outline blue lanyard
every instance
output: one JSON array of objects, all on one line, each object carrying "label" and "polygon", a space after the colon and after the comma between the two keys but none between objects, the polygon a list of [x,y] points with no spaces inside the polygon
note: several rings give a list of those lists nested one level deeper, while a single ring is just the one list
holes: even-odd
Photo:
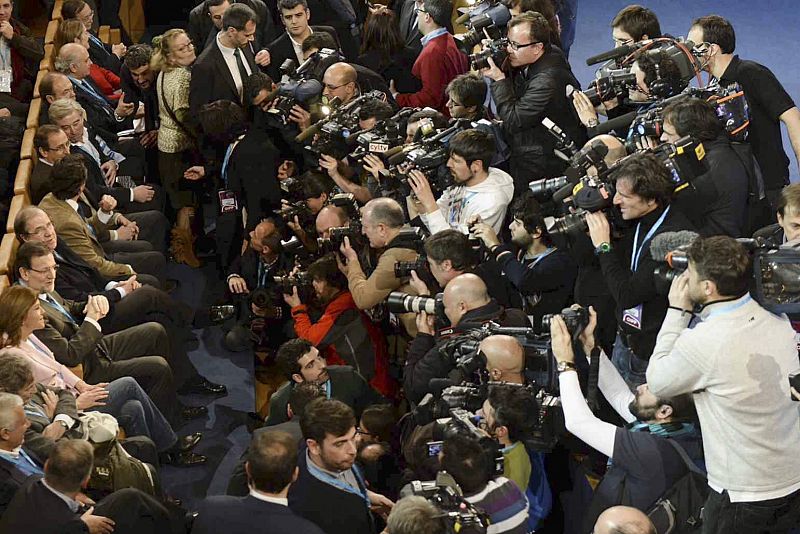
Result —
[{"label": "blue lanyard", "polygon": [[83,88],[99,101],[103,103],[104,105],[108,105],[108,101],[102,96],[92,87],[90,83],[86,82],[86,80],[82,80],[79,82]]},{"label": "blue lanyard", "polygon": [[638,245],[639,233],[640,233],[641,221],[637,224],[635,236],[633,244],[633,248],[631,260],[631,271],[635,272],[638,267],[640,256],[645,244],[650,240],[658,229],[663,223],[672,206],[668,206],[656,222],[651,228],[645,236],[640,246]]},{"label": "blue lanyard", "polygon": [[727,306],[716,308],[712,311],[705,317],[704,321],[706,321],[712,317],[728,313],[742,307],[752,300],[751,294],[747,294],[741,301]]},{"label": "blue lanyard", "polygon": [[71,314],[55,299],[48,294],[46,294],[46,301],[50,304],[66,317],[67,317],[72,324],[77,324],[77,322]]},{"label": "blue lanyard", "polygon": [[229,161],[233,151],[240,141],[244,136],[242,135],[229,145],[226,151],[222,166],[220,173],[226,190],[228,186],[227,171]]},{"label": "blue lanyard", "polygon": [[359,488],[357,489],[320,470],[308,457],[307,459],[307,466],[310,473],[316,478],[336,488],[349,493],[360,495],[365,501],[368,508],[370,505],[369,497],[366,490],[366,486],[363,477],[355,463],[351,469],[357,481]]},{"label": "blue lanyard", "polygon": [[542,260],[557,250],[557,248],[555,247],[548,247],[545,252],[536,257],[528,267],[529,269],[534,267]]}]

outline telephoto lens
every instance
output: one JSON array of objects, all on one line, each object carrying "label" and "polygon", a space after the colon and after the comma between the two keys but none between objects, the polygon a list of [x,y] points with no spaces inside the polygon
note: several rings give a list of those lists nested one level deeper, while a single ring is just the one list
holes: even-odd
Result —
[{"label": "telephoto lens", "polygon": [[424,311],[428,314],[432,315],[436,313],[437,303],[437,299],[435,298],[410,295],[402,292],[395,291],[390,293],[387,299],[387,306],[389,311],[393,313],[419,313]]}]

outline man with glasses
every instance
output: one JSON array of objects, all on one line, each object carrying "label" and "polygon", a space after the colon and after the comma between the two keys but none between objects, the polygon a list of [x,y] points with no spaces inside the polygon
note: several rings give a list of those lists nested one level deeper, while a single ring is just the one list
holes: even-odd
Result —
[{"label": "man with glasses", "polygon": [[62,7],[62,15],[65,20],[75,19],[80,20],[90,33],[89,42],[89,53],[93,62],[104,68],[113,72],[118,75],[122,66],[122,59],[126,53],[126,46],[123,44],[106,45],[92,32],[97,30],[94,24],[94,12],[91,6],[83,0],[65,0]]},{"label": "man with glasses", "polygon": [[615,48],[622,46],[627,46],[642,40],[653,39],[661,37],[660,23],[655,13],[651,10],[645,7],[638,5],[630,5],[620,10],[611,22],[612,32],[612,36]]},{"label": "man with glasses", "polygon": [[38,204],[45,195],[51,190],[50,177],[53,165],[70,153],[70,143],[66,134],[58,126],[46,124],[38,128],[34,140],[34,147],[38,157],[38,161],[33,170],[30,180],[29,188],[32,204]]},{"label": "man with glasses", "polygon": [[466,55],[459,50],[453,37],[449,32],[452,4],[451,0],[419,0],[415,8],[418,18],[418,28],[423,36],[421,41],[423,48],[412,69],[412,74],[422,82],[422,89],[415,93],[396,94],[394,79],[390,83],[391,90],[400,107],[430,107],[449,115],[445,90],[448,83],[457,76],[468,72],[468,63]]},{"label": "man with glasses", "polygon": [[492,80],[490,88],[497,110],[498,118],[502,120],[505,133],[511,147],[510,169],[515,182],[515,189],[517,196],[528,189],[528,183],[533,180],[560,175],[567,164],[554,154],[555,144],[553,137],[542,124],[543,118],[548,118],[561,128],[576,145],[582,145],[586,139],[585,131],[582,127],[567,95],[569,87],[576,88],[580,86],[572,73],[562,54],[551,47],[549,36],[550,29],[547,21],[540,13],[526,12],[512,18],[508,25],[507,65],[511,67],[511,75],[507,74],[489,58],[490,67],[482,70],[483,74]]}]

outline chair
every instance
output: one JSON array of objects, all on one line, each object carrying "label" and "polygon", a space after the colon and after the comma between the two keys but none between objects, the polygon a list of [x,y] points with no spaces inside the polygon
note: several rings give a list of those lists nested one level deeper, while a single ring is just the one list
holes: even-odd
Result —
[{"label": "chair", "polygon": [[0,242],[0,275],[4,276],[9,275],[13,276],[15,257],[19,244],[15,235],[11,233],[5,234]]},{"label": "chair", "polygon": [[0,295],[4,289],[10,287],[10,281],[9,277],[4,275],[0,277]]},{"label": "chair", "polygon": [[118,44],[122,42],[121,31],[119,28],[111,28],[109,35],[109,44]]},{"label": "chair", "polygon": [[51,43],[44,46],[45,53],[43,58],[40,63],[40,70],[44,70],[49,71],[54,70],[53,58],[54,50],[54,44]]},{"label": "chair", "polygon": [[34,149],[33,147],[33,143],[36,130],[31,127],[24,132],[21,145],[20,154],[20,160],[23,160],[32,158]]},{"label": "chair", "polygon": [[30,181],[34,164],[33,158],[20,161],[18,168],[14,184],[14,195],[30,195],[29,191]]},{"label": "chair", "polygon": [[44,44],[53,44],[54,40],[57,30],[59,24],[59,20],[51,20],[48,24],[45,35],[44,40]]},{"label": "chair", "polygon": [[40,70],[37,75],[34,87],[33,98],[39,98],[40,96],[39,89],[41,82],[43,78],[48,72],[47,70]]},{"label": "chair", "polygon": [[108,44],[110,43],[110,26],[100,26],[98,30],[98,37],[103,43]]},{"label": "chair", "polygon": [[15,195],[12,200],[10,205],[6,229],[7,233],[13,233],[14,229],[14,222],[18,214],[25,205],[30,205],[30,199],[25,195]]},{"label": "chair", "polygon": [[40,116],[42,103],[40,98],[35,98],[30,103],[28,116],[26,122],[26,129],[34,128],[38,128],[39,124],[39,120]]},{"label": "chair", "polygon": [[51,20],[60,20],[63,18],[62,15],[63,0],[56,0],[53,7],[53,11],[51,16]]}]

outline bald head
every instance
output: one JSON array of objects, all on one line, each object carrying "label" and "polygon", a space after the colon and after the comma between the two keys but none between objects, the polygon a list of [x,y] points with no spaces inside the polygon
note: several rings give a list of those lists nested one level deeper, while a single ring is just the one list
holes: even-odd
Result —
[{"label": "bald head", "polygon": [[593,532],[596,534],[656,534],[656,530],[654,526],[647,516],[641,511],[632,507],[622,506],[615,506],[604,511],[598,518],[594,526]]},{"label": "bald head", "polygon": [[347,226],[349,223],[349,219],[344,209],[334,205],[326,205],[318,212],[316,220],[316,229],[319,237],[328,238],[330,234],[330,229],[336,227]]},{"label": "bald head", "polygon": [[625,147],[622,141],[611,135],[603,134],[595,137],[588,141],[584,146],[588,146],[596,140],[598,140],[608,147],[608,152],[604,158],[606,165],[610,167],[620,159],[626,156],[627,154]]},{"label": "bald head", "polygon": [[75,43],[67,43],[60,48],[58,55],[54,63],[55,69],[61,73],[74,76],[80,80],[87,76],[90,63],[88,51],[81,44]]},{"label": "bald head", "polygon": [[443,296],[443,301],[445,313],[450,320],[452,325],[455,326],[466,312],[484,306],[490,302],[490,299],[486,285],[478,276],[470,273],[465,273],[454,278],[447,284]]},{"label": "bald head", "polygon": [[525,364],[524,350],[521,344],[513,337],[506,335],[492,335],[484,339],[480,344],[479,349],[486,356],[487,362],[486,366],[492,380],[516,383],[522,383],[522,374]]},{"label": "bald head", "polygon": [[357,78],[357,73],[355,68],[350,64],[343,62],[338,62],[329,67],[325,74],[326,79],[329,76],[334,85],[341,85],[349,83],[356,82]]}]

